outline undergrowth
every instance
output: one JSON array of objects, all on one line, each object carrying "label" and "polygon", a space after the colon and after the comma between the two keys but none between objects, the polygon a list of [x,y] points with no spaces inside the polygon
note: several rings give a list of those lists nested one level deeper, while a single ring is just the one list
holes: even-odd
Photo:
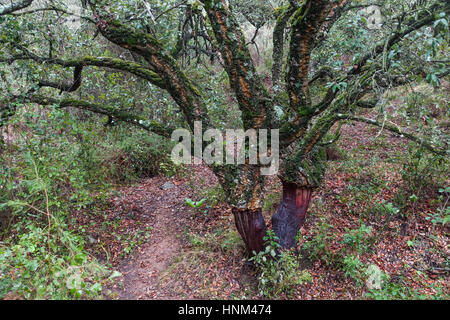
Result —
[{"label": "undergrowth", "polygon": [[[171,145],[146,133],[142,133],[128,127],[117,126],[106,132],[98,123],[95,116],[81,123],[76,113],[65,112],[55,107],[43,112],[24,112],[16,115],[5,132],[13,133],[8,143],[2,145],[0,164],[0,205],[1,231],[0,254],[0,298],[35,299],[68,299],[101,298],[104,285],[117,276],[117,272],[103,265],[86,250],[89,239],[82,226],[71,226],[73,213],[79,211],[88,213],[107,198],[113,184],[129,183],[137,179],[162,173],[170,175],[178,170],[164,155]],[[125,248],[131,251],[134,242]]]}]

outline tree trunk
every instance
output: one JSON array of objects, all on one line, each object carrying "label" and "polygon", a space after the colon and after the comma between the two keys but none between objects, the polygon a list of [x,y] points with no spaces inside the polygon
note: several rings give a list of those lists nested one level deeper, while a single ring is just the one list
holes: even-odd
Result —
[{"label": "tree trunk", "polygon": [[295,239],[298,231],[304,223],[306,216],[306,214],[312,193],[312,189],[308,187],[298,187],[294,184],[290,183],[283,183],[283,198],[279,208],[272,218],[272,228],[279,239],[279,242],[282,247],[288,249],[297,245]]},{"label": "tree trunk", "polygon": [[235,223],[238,231],[245,243],[248,250],[252,255],[253,251],[258,252],[262,250],[264,242],[263,238],[266,233],[266,225],[263,217],[261,208],[254,210],[249,209],[245,209],[233,208],[233,212],[235,219]]}]

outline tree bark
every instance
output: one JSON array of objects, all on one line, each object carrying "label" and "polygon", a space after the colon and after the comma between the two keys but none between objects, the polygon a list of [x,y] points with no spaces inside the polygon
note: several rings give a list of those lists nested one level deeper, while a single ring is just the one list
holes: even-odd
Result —
[{"label": "tree bark", "polygon": [[312,188],[308,187],[299,187],[295,184],[283,182],[283,198],[279,208],[272,218],[272,228],[279,239],[279,242],[282,247],[288,249],[297,245],[295,239],[298,231],[304,223],[306,216],[306,214],[312,193]]},{"label": "tree bark", "polygon": [[245,243],[248,250],[252,255],[253,251],[259,252],[263,249],[264,239],[263,239],[266,233],[267,228],[262,214],[262,209],[260,208],[253,210],[249,209],[245,209],[233,208],[233,212],[235,219],[235,223],[238,231]]}]

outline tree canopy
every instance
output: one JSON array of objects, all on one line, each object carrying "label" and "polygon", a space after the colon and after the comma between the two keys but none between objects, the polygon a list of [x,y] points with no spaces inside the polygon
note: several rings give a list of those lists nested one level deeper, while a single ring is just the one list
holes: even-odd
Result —
[{"label": "tree canopy", "polygon": [[[437,48],[447,44],[450,4],[444,0],[422,1],[380,1],[372,12],[363,9],[372,7],[375,3],[362,1],[314,1],[310,0],[276,1],[213,0],[195,1],[104,1],[98,0],[76,1],[5,1],[0,8],[0,30],[2,91],[0,125],[4,124],[23,106],[29,104],[62,108],[72,107],[108,116],[110,121],[123,121],[168,138],[174,128],[183,126],[194,130],[194,121],[200,121],[204,130],[213,126],[223,128],[231,125],[245,129],[279,129],[281,161],[279,176],[287,190],[300,198],[292,213],[288,204],[274,215],[273,226],[284,247],[292,247],[295,234],[302,223],[312,190],[320,184],[326,168],[325,146],[339,138],[340,123],[361,122],[379,127],[414,141],[434,153],[445,155],[447,151],[441,133],[435,132],[431,135],[416,134],[389,121],[383,109],[383,96],[387,90],[406,85],[423,78],[434,86],[449,72],[448,63],[435,59]],[[261,215],[265,177],[260,174],[258,165],[211,165],[235,210],[237,228],[251,251],[261,249],[266,227]],[[273,50],[263,66],[259,61],[258,33],[265,27],[269,29]],[[357,110],[380,107],[381,120],[362,117]],[[223,91],[224,84],[232,95],[216,94]],[[381,28],[373,28],[377,19],[382,19]]]}]

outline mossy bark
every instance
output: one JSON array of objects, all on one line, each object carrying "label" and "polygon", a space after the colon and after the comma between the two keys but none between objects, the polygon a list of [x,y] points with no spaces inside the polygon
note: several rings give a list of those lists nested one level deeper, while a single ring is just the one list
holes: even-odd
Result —
[{"label": "mossy bark", "polygon": [[273,34],[273,54],[272,79],[273,87],[277,88],[281,86],[282,69],[283,60],[284,44],[285,30],[287,26],[289,19],[294,12],[294,8],[288,6],[285,8],[280,8],[281,12],[278,14]]}]

